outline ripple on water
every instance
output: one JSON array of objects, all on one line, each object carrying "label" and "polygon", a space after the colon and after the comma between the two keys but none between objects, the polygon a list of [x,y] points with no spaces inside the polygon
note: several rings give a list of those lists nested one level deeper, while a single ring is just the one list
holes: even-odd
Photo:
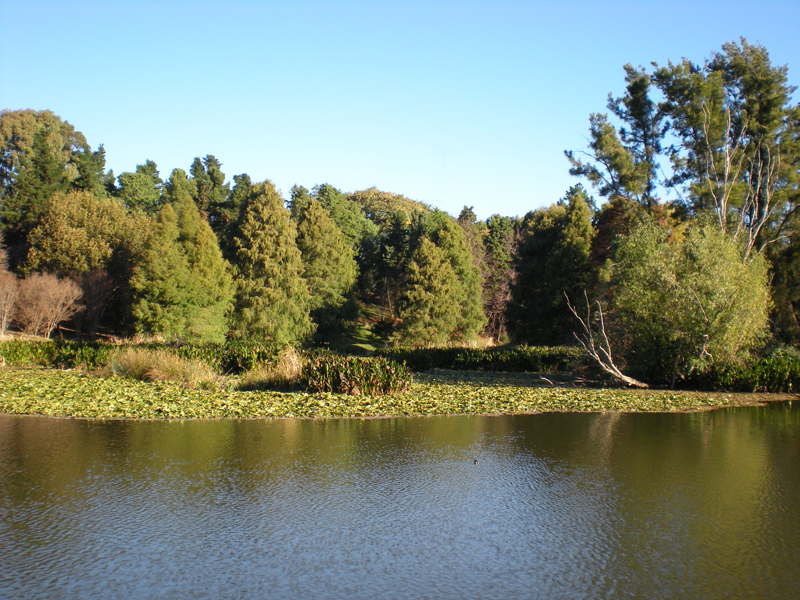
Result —
[{"label": "ripple on water", "polygon": [[799,413],[781,414],[778,436],[763,413],[742,411],[700,415],[544,415],[520,417],[461,417],[322,422],[276,421],[103,424],[0,416],[0,597],[141,598],[376,598],[627,598],[650,597],[691,598],[758,597],[759,591],[791,592],[800,580],[794,557],[800,549]]}]

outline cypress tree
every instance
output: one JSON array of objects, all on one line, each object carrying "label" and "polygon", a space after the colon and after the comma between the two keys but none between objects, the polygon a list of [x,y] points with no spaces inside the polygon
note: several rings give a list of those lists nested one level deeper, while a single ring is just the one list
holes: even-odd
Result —
[{"label": "cypress tree", "polygon": [[400,300],[399,314],[402,322],[398,329],[399,340],[413,343],[438,344],[447,342],[458,329],[460,317],[460,307],[458,295],[459,283],[456,275],[444,252],[427,238],[422,239],[409,264],[408,285]]},{"label": "cypress tree", "polygon": [[434,213],[435,220],[439,225],[433,233],[433,240],[443,252],[451,267],[457,279],[457,296],[459,300],[459,306],[457,310],[458,321],[455,329],[452,333],[452,337],[467,340],[474,339],[486,323],[486,318],[483,312],[481,277],[479,267],[473,262],[473,255],[466,240],[462,229],[457,222],[444,213]]},{"label": "cypress tree", "polygon": [[233,296],[233,285],[227,262],[223,259],[217,239],[207,221],[202,218],[192,198],[187,193],[176,205],[178,216],[179,238],[188,262],[192,284],[187,311],[186,333],[189,340],[223,342],[228,330],[227,315],[230,310]]},{"label": "cypress tree", "polygon": [[148,241],[141,264],[135,268],[131,283],[134,294],[133,315],[137,332],[164,336],[168,339],[181,339],[185,333],[187,297],[192,286],[191,274],[187,258],[179,239],[178,216],[170,205],[165,205],[158,214],[157,221],[153,234]]},{"label": "cypress tree", "polygon": [[174,205],[165,205],[160,212],[155,232],[148,242],[142,263],[135,270],[132,283],[136,299],[133,312],[138,332],[161,335],[167,338],[199,342],[211,341],[223,342],[227,331],[226,316],[230,309],[232,296],[232,282],[215,237],[207,222],[201,218],[192,198],[184,193]]},{"label": "cypress tree", "polygon": [[253,186],[241,213],[234,242],[235,248],[235,307],[234,324],[239,336],[285,343],[301,341],[313,332],[314,327],[309,317],[310,301],[308,286],[302,276],[302,258],[296,244],[296,229],[282,200],[270,181]]},{"label": "cypress tree", "polygon": [[328,214],[318,201],[312,199],[305,207],[299,218],[297,244],[302,256],[304,270],[303,274],[310,291],[311,318],[317,325],[317,336],[334,330],[354,287],[357,274],[357,268],[352,249],[347,243],[342,233]]}]

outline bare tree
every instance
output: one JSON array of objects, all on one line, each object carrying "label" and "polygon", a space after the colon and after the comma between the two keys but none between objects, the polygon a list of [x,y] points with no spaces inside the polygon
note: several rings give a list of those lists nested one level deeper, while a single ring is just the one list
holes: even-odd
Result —
[{"label": "bare tree", "polygon": [[80,288],[70,279],[59,279],[54,275],[47,273],[35,273],[20,282],[19,291],[17,321],[26,333],[48,337],[57,326],[83,308],[79,301],[82,295]]},{"label": "bare tree", "polygon": [[600,303],[596,301],[599,318],[599,327],[601,340],[598,346],[591,324],[592,320],[592,308],[584,291],[587,314],[586,320],[582,319],[570,302],[569,297],[565,294],[569,309],[582,325],[582,335],[574,334],[576,338],[593,360],[607,373],[619,381],[631,386],[641,388],[649,388],[649,385],[623,374],[614,362],[611,347],[605,329],[605,321]]},{"label": "bare tree", "polygon": [[[735,239],[745,237],[745,250],[743,258],[746,262],[754,247],[758,252],[768,243],[775,240],[767,240],[756,247],[759,235],[776,210],[775,194],[780,168],[780,154],[777,150],[773,153],[768,144],[763,144],[762,137],[753,142],[748,136],[748,121],[744,123],[738,136],[733,136],[731,110],[726,108],[726,121],[725,132],[715,148],[711,140],[712,115],[704,104],[704,136],[706,147],[706,182],[723,232],[731,233]],[[728,222],[732,207],[738,212],[738,218],[734,229]],[[731,207],[731,198],[735,195],[742,206]]]}]

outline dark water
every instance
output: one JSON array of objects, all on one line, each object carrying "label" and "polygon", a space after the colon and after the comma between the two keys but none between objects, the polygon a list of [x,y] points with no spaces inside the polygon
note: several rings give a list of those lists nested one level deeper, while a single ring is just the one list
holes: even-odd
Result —
[{"label": "dark water", "polygon": [[509,417],[463,417],[318,421],[107,422],[0,416],[0,598],[566,598],[800,598],[800,403],[695,414],[561,414]]}]

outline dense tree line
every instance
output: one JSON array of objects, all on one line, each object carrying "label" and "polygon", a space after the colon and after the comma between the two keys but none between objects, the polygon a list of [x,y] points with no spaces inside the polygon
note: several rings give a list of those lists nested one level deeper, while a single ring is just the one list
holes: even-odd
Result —
[{"label": "dense tree line", "polygon": [[270,181],[255,182],[245,173],[228,179],[215,155],[195,159],[186,171],[176,167],[165,180],[151,159],[118,176],[106,170],[103,145],[93,149],[78,130],[49,111],[5,110],[0,117],[0,214],[4,243],[0,298],[6,289],[44,272],[80,286],[83,310],[72,318],[80,332],[91,336],[103,328],[121,334],[138,333],[185,341],[220,341],[232,337],[289,342],[334,340],[371,305],[375,330],[400,343],[437,344],[472,342],[478,337],[534,344],[574,343],[579,322],[571,309],[588,303],[592,316],[584,333],[600,333],[623,366],[647,380],[672,380],[722,361],[737,360],[771,342],[800,342],[800,240],[797,235],[800,173],[800,107],[792,102],[786,67],[772,66],[766,48],[743,41],[726,45],[700,65],[687,60],[649,68],[624,66],[624,95],[607,99],[607,112],[590,115],[588,148],[566,152],[573,174],[586,180],[601,198],[600,206],[580,183],[570,188],[561,200],[519,218],[495,215],[481,222],[469,206],[456,218],[403,196],[373,189],[346,193],[327,183],[307,188],[297,184],[284,199]]}]

